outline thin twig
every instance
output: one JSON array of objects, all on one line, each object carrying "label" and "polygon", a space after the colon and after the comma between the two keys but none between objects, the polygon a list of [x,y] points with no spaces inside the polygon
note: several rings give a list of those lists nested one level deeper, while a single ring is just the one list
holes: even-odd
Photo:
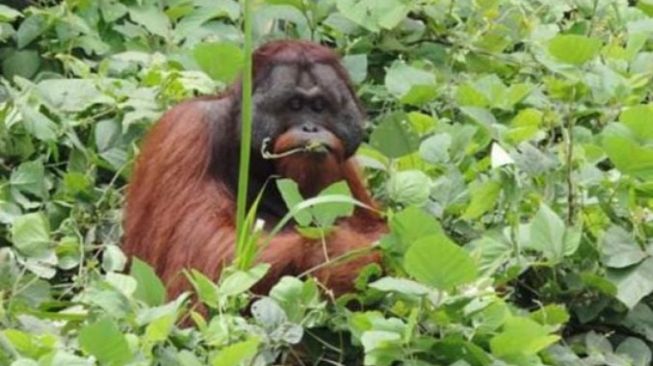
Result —
[{"label": "thin twig", "polygon": [[325,143],[317,141],[312,141],[305,145],[301,146],[279,153],[274,153],[267,150],[269,141],[272,140],[267,136],[263,141],[261,148],[261,154],[264,159],[278,159],[289,156],[294,154],[306,152],[328,152],[328,147]]},{"label": "thin twig", "polygon": [[297,277],[303,277],[308,275],[318,270],[328,266],[341,263],[360,256],[372,251],[372,250],[376,249],[376,245],[372,245],[374,246],[365,247],[353,250],[336,257],[329,261],[326,261],[303,272]]}]

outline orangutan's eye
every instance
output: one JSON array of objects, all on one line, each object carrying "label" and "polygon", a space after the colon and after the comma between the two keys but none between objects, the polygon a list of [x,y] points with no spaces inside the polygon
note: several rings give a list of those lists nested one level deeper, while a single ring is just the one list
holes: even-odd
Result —
[{"label": "orangutan's eye", "polygon": [[319,113],[323,112],[326,106],[326,102],[324,98],[320,96],[319,96],[315,98],[314,98],[311,104],[311,108],[314,112]]},{"label": "orangutan's eye", "polygon": [[293,111],[299,111],[303,108],[304,102],[302,98],[298,96],[296,96],[291,98],[288,102],[288,107]]}]

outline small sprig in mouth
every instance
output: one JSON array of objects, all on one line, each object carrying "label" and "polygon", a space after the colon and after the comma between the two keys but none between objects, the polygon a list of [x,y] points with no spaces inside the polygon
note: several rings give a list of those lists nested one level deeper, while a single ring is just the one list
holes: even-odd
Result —
[{"label": "small sprig in mouth", "polygon": [[313,140],[309,140],[304,143],[290,149],[277,153],[272,152],[268,150],[268,146],[271,140],[271,137],[265,137],[262,143],[261,150],[262,157],[265,159],[278,159],[286,157],[291,155],[300,153],[327,154],[332,152],[332,148],[326,142],[315,139]]}]

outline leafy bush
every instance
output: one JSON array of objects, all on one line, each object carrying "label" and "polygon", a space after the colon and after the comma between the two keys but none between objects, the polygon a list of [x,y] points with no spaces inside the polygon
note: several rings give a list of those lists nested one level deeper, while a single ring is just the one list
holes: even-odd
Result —
[{"label": "leafy bush", "polygon": [[235,79],[243,61],[240,5],[235,0],[199,0],[65,0],[19,10],[0,4],[0,118],[0,361],[0,365],[144,364],[219,365],[290,363],[392,365],[649,365],[653,338],[653,122],[653,2],[616,0],[525,1],[269,0],[256,3],[254,35],[258,42],[279,37],[314,39],[339,49],[370,115],[370,141],[358,151],[372,189],[387,209],[391,232],[378,243],[385,257],[385,273],[370,267],[359,276],[357,292],[334,300],[309,278],[283,278],[266,297],[255,297],[247,291],[265,272],[266,265],[228,272],[217,285],[198,273],[190,272],[200,300],[213,316],[205,317],[189,306],[188,295],[166,303],[163,286],[146,264],[135,260],[125,274],[127,260],[120,249],[122,194],[143,133],[170,105],[194,95],[216,93]]}]

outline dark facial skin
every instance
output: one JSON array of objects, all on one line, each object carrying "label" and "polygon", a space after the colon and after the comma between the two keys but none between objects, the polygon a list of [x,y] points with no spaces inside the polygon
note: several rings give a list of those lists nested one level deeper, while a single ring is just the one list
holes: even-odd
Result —
[{"label": "dark facial skin", "polygon": [[[275,218],[283,217],[287,213],[287,208],[275,184],[271,183],[270,178],[280,176],[274,164],[279,161],[264,158],[260,151],[266,140],[266,152],[278,153],[295,148],[303,147],[317,140],[334,149],[327,149],[330,156],[324,156],[324,151],[313,153],[306,153],[301,155],[311,160],[310,165],[319,164],[329,161],[329,157],[341,162],[352,156],[362,141],[364,114],[357,103],[356,95],[352,95],[348,86],[329,64],[292,62],[285,64],[277,64],[263,74],[257,75],[253,95],[252,151],[250,165],[250,182],[248,192],[249,206],[261,191],[265,193],[258,210],[260,215],[273,223]],[[223,149],[228,143],[215,143],[214,147],[213,175],[224,178],[228,188],[235,194],[238,180],[238,149]],[[240,136],[240,94],[235,94],[230,106],[233,117],[237,123],[232,125],[235,131],[229,132],[217,122],[213,123],[216,140],[228,136]],[[280,150],[274,150],[280,145],[284,147]],[[277,144],[284,141],[291,143]]]},{"label": "dark facial skin", "polygon": [[363,129],[363,116],[348,88],[330,66],[322,64],[311,64],[303,67],[296,64],[276,65],[261,84],[256,86],[253,97],[254,110],[253,121],[253,148],[258,151],[267,137],[272,144],[282,133],[295,128],[308,136],[313,135],[319,140],[321,135],[334,134],[343,145],[345,158],[351,157],[361,142]]}]

